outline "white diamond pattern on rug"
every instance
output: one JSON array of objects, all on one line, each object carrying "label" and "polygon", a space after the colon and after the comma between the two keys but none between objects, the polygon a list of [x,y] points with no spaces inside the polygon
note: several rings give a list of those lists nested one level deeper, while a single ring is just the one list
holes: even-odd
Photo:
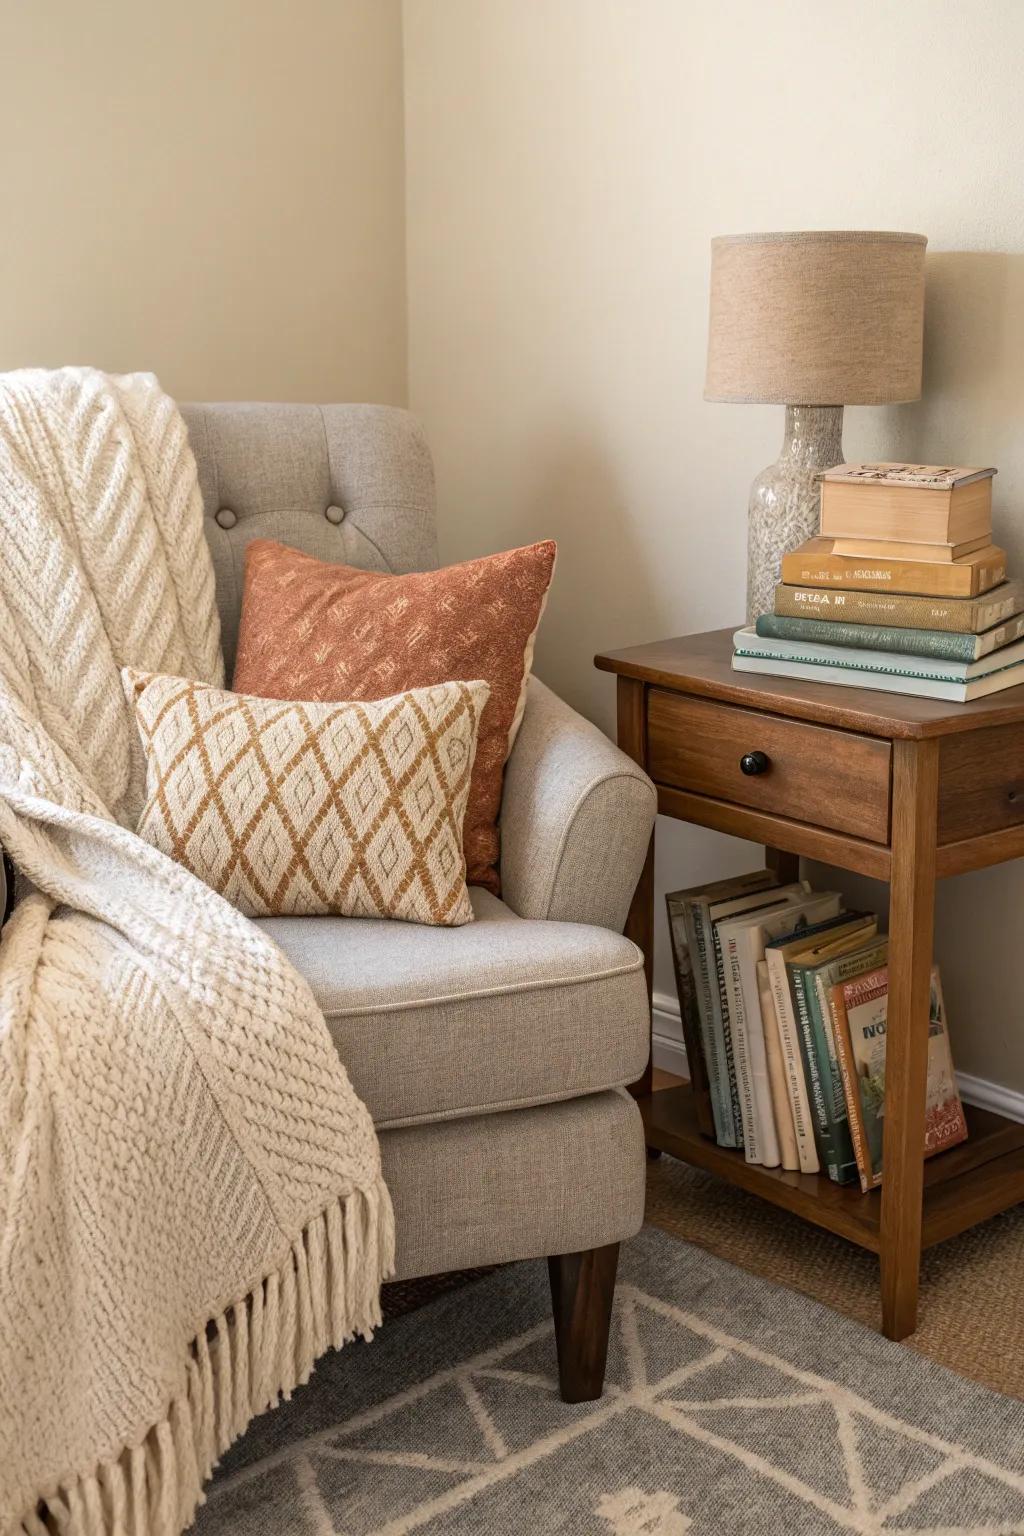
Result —
[{"label": "white diamond pattern on rug", "polygon": [[[552,1504],[550,1529],[594,1532],[598,1536],[711,1536],[706,1487],[666,1488],[663,1472],[691,1457],[728,1475],[729,1487],[749,1488],[749,1506],[762,1511],[769,1496],[790,1533],[929,1536],[1010,1536],[1024,1531],[1024,1478],[892,1415],[832,1381],[803,1370],[629,1284],[619,1284],[605,1396],[595,1403],[567,1407],[557,1396],[550,1323],[540,1324],[289,1448],[288,1457],[303,1462],[319,1496],[316,1536],[406,1536],[415,1531],[505,1531],[501,1518],[484,1512],[514,1484],[524,1509],[534,1507],[530,1471],[546,1461],[564,1469],[574,1448],[597,1436],[586,1462],[588,1479],[601,1467],[610,1483],[590,1506],[590,1523],[568,1525]],[[679,1452],[638,1459],[628,1479],[617,1468],[615,1448],[637,1432],[645,1417]],[[213,1485],[211,1503],[244,1497],[248,1482],[263,1474],[259,1463]],[[967,1524],[949,1523],[949,1509],[970,1512]],[[521,1528],[543,1536],[543,1514]]]}]

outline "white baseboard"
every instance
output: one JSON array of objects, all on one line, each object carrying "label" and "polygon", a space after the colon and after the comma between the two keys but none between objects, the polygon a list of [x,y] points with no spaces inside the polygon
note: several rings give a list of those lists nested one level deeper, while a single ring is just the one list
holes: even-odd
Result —
[{"label": "white baseboard", "polygon": [[970,1074],[957,1072],[957,1080],[963,1101],[974,1106],[995,1112],[1014,1121],[1024,1122],[1024,1094]]},{"label": "white baseboard", "polygon": [[[653,1030],[652,1053],[654,1066],[681,1076],[688,1076],[685,1047],[682,1042],[679,1001],[669,994],[655,993],[653,999]],[[965,1103],[997,1113],[1017,1122],[1024,1123],[1024,1093],[1003,1086],[970,1074],[958,1072],[957,1079],[961,1095]]]},{"label": "white baseboard", "polygon": [[678,1001],[669,994],[655,993],[653,997],[652,1013],[653,1017],[652,1056],[654,1066],[682,1077],[689,1077],[685,1047],[681,1037],[681,1017]]}]

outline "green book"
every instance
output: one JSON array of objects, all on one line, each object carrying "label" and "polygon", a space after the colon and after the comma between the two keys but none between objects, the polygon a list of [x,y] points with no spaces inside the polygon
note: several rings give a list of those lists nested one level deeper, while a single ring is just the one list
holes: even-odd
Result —
[{"label": "green book", "polygon": [[[820,1162],[834,1181],[841,1184],[856,1181],[859,1177],[848,1119],[844,1087],[832,1032],[828,1001],[830,986],[886,963],[887,940],[882,939],[819,965],[804,966],[797,961],[786,964],[791,982]],[[822,994],[826,1000],[824,1012],[821,1003]]]},{"label": "green book", "polygon": [[912,656],[967,663],[975,661],[1024,637],[1024,612],[985,631],[976,634],[864,624],[831,618],[797,618],[770,614],[761,616],[756,623],[756,633],[760,638],[787,639],[869,651],[881,651]]},{"label": "green book", "polygon": [[770,870],[758,870],[750,874],[671,893],[667,897],[670,926],[677,943],[678,918],[682,917],[683,935],[693,968],[700,1038],[707,1075],[717,1142],[724,1146],[742,1145],[736,1139],[737,1132],[725,1035],[720,1009],[720,990],[714,951],[711,909],[714,904],[733,903],[721,910],[741,910],[757,900],[759,893],[778,886],[778,880]]},{"label": "green book", "polygon": [[789,976],[796,1018],[800,1050],[820,1165],[830,1173],[837,1166],[825,1088],[820,1070],[809,1006],[806,979],[812,968],[802,966],[795,962],[787,962],[786,969]]},{"label": "green book", "polygon": [[829,1175],[842,1184],[859,1179],[840,1061],[835,1040],[831,1009],[831,989],[886,963],[888,955],[888,939],[881,938],[864,948],[833,960],[814,970],[810,1001],[812,1018],[822,1066],[822,1072],[832,1123],[837,1172]]}]

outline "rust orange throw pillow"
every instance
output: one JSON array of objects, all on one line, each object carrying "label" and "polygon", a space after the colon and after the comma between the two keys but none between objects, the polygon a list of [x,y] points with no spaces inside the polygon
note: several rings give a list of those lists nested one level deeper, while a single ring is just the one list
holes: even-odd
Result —
[{"label": "rust orange throw pillow", "polygon": [[323,562],[271,540],[254,540],[247,549],[239,639],[233,686],[235,692],[276,699],[313,701],[374,700],[448,681],[482,679],[490,685],[490,697],[482,716],[463,834],[468,882],[498,892],[498,825],[504,767],[521,720],[536,634],[553,571],[557,547],[552,540],[428,573],[389,575]]}]

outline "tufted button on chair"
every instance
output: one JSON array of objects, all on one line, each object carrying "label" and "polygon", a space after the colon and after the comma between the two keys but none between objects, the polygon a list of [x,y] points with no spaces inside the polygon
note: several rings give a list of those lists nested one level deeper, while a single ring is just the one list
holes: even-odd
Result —
[{"label": "tufted button on chair", "polygon": [[[618,1244],[639,1229],[643,1215],[645,1159],[640,1114],[625,1088],[644,1069],[649,1043],[649,1002],[642,955],[621,930],[645,858],[655,810],[655,790],[645,775],[599,732],[534,678],[506,774],[501,817],[501,898],[473,889],[474,923],[455,929],[329,917],[272,918],[259,921],[310,982],[356,1090],[374,1115],[396,1214],[398,1278],[546,1256],[550,1265],[562,1393],[570,1401],[597,1397],[601,1390]],[[254,537],[270,537],[324,560],[395,573],[437,565],[433,472],[423,434],[409,413],[381,406],[214,404],[183,407],[199,471],[229,679],[235,661],[245,548]]]}]

